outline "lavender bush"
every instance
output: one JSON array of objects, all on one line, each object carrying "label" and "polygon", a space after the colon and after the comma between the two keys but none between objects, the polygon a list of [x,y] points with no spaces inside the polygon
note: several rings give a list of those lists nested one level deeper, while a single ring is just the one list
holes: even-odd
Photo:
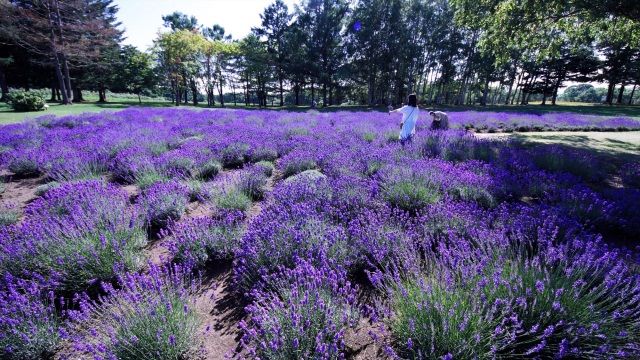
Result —
[{"label": "lavender bush", "polygon": [[202,267],[208,260],[222,259],[231,260],[239,246],[239,240],[241,237],[241,230],[240,225],[244,217],[243,212],[233,211],[220,213],[216,219],[206,218],[194,218],[184,223],[174,224],[169,227],[168,235],[169,233],[168,247],[174,259],[189,264],[193,267]]},{"label": "lavender bush", "polygon": [[[639,176],[635,162],[617,170],[586,152],[544,145],[528,150],[511,140],[480,140],[462,128],[493,132],[567,130],[611,130],[640,129],[638,120],[567,114],[546,115],[460,112],[450,113],[451,131],[429,131],[430,117],[421,113],[413,143],[399,145],[397,123],[382,112],[298,113],[228,109],[217,111],[131,108],[120,112],[42,118],[28,123],[2,126],[0,133],[0,170],[22,185],[23,177],[42,175],[62,183],[26,206],[24,222],[0,227],[0,304],[5,321],[0,323],[0,357],[66,356],[70,358],[195,358],[200,343],[193,299],[202,286],[187,279],[191,268],[207,269],[215,259],[233,263],[234,290],[249,300],[248,317],[242,324],[241,356],[253,358],[340,358],[353,356],[344,331],[355,324],[362,310],[371,322],[371,334],[392,358],[639,358],[639,255],[634,242],[640,229]],[[179,269],[153,267],[141,275],[148,225],[165,228],[159,232]],[[213,209],[210,217],[180,220],[189,200]],[[136,185],[133,199],[120,185]],[[247,214],[253,200],[264,200]],[[61,297],[75,299],[70,307]]]},{"label": "lavender bush", "polygon": [[250,167],[241,174],[237,185],[239,190],[253,200],[262,200],[264,197],[266,192],[267,176],[263,167],[255,165]]},{"label": "lavender bush", "polygon": [[99,288],[100,281],[112,281],[118,272],[140,268],[142,264],[141,248],[145,246],[147,235],[140,217],[135,210],[128,207],[128,195],[111,185],[106,185],[97,181],[84,182],[66,184],[50,191],[28,207],[26,220],[17,227],[0,233],[0,245],[4,251],[0,254],[0,271],[4,274],[46,279],[52,287],[64,293],[70,293]]},{"label": "lavender bush", "polygon": [[60,186],[60,185],[61,184],[56,181],[52,181],[45,184],[41,185],[40,185],[34,190],[34,194],[37,196],[44,196],[47,192]]},{"label": "lavender bush", "polygon": [[14,224],[18,222],[19,212],[15,209],[15,205],[11,203],[6,202],[0,200],[0,227],[6,226]]},{"label": "lavender bush", "polygon": [[620,177],[624,185],[635,187],[636,189],[640,189],[640,162],[636,163],[628,163],[621,166]]},{"label": "lavender bush", "polygon": [[149,187],[138,200],[141,207],[147,215],[148,223],[154,226],[164,227],[172,220],[178,220],[186,210],[186,206],[189,200],[189,196],[190,192],[188,188],[175,182],[157,182]]},{"label": "lavender bush", "polygon": [[280,162],[280,167],[282,168],[283,174],[285,178],[302,172],[308,170],[315,169],[317,166],[314,156],[310,151],[305,151],[301,150],[299,151],[295,151],[283,157]]},{"label": "lavender bush", "polygon": [[358,323],[359,309],[356,298],[357,287],[353,287],[341,273],[314,267],[308,264],[301,264],[297,267],[273,276],[270,282],[274,292],[253,292],[254,302],[246,308],[252,320],[248,323],[243,321],[239,324],[245,333],[241,341],[252,357],[270,359],[314,358],[321,359],[339,359],[344,357],[344,331]]},{"label": "lavender bush", "polygon": [[32,282],[6,275],[0,282],[0,357],[4,359],[35,359],[46,358],[54,354],[66,332],[55,308],[55,300],[52,293],[48,292],[36,282]]},{"label": "lavender bush", "polygon": [[270,161],[263,160],[256,162],[254,166],[257,168],[261,169],[265,176],[270,177],[271,177],[275,168],[274,164]]},{"label": "lavender bush", "polygon": [[84,354],[99,358],[134,359],[182,359],[194,356],[200,349],[199,329],[201,325],[195,305],[195,296],[198,285],[197,279],[191,277],[188,268],[176,266],[159,267],[150,265],[149,274],[127,273],[118,280],[122,289],[107,288],[108,294],[95,302],[83,299],[80,307],[82,311],[71,316],[76,320],[76,330],[73,334],[74,350],[69,356],[73,357]]}]

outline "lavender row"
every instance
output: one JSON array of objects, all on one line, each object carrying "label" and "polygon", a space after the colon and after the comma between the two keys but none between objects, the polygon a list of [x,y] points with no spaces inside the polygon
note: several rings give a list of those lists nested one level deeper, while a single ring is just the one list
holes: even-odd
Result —
[{"label": "lavender row", "polygon": [[[195,356],[199,345],[192,295],[197,285],[187,276],[219,259],[233,260],[236,290],[249,300],[240,357],[273,359],[298,357],[332,359],[348,357],[347,332],[365,318],[380,330],[370,333],[386,350],[387,356],[406,358],[469,358],[525,356],[590,358],[639,356],[637,253],[632,250],[616,250],[597,233],[613,233],[628,240],[637,234],[640,214],[637,164],[628,164],[618,174],[623,187],[604,189],[599,185],[609,176],[604,165],[588,153],[556,147],[522,149],[512,142],[480,140],[463,131],[432,132],[419,129],[412,145],[399,145],[395,122],[383,113],[300,114],[281,112],[231,111],[207,112],[137,109],[117,113],[40,119],[37,123],[3,127],[1,165],[14,174],[25,176],[41,174],[63,183],[29,206],[22,224],[0,227],[2,284],[4,315],[0,335],[12,352],[44,356],[71,342],[76,350],[72,357],[167,358]],[[145,265],[143,248],[149,226],[161,227],[174,261],[184,264],[178,269],[151,267],[152,278],[140,272]],[[212,217],[180,220],[189,201],[198,201],[212,209]],[[142,191],[134,201],[113,183],[135,183]],[[247,221],[248,203],[264,200],[261,213]],[[62,312],[59,297],[72,298],[76,294],[70,310]],[[274,192],[267,193],[267,177],[276,174]],[[18,324],[26,337],[5,330]],[[31,312],[44,321],[28,323]],[[19,307],[11,306],[9,298],[21,300]],[[109,326],[96,329],[98,321]]]}]

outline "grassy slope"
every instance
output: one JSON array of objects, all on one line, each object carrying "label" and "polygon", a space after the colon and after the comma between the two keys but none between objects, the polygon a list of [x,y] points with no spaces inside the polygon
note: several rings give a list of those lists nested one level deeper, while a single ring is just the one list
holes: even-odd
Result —
[{"label": "grassy slope", "polygon": [[[0,103],[0,124],[6,124],[19,122],[44,115],[51,115],[61,116],[77,114],[85,112],[115,111],[124,109],[133,106],[156,107],[173,107],[171,102],[159,100],[143,100],[141,106],[136,99],[122,99],[114,98],[106,103],[97,103],[94,98],[89,101],[68,106],[64,106],[57,103],[49,103],[49,109],[45,112],[14,112],[6,103]],[[429,109],[435,109],[453,112],[460,111],[480,111],[513,112],[540,114],[551,112],[567,112],[608,116],[623,116],[632,117],[640,120],[640,106],[622,106],[616,105],[612,106],[570,103],[561,103],[555,106],[549,105],[545,106],[535,105],[517,106],[495,105],[483,107],[479,106],[449,106],[425,107]],[[356,111],[370,110],[387,112],[385,107],[372,108],[361,106],[336,106],[317,110],[322,112],[351,110]],[[309,106],[288,106],[283,108],[275,107],[267,109],[284,109],[290,111],[309,111]],[[257,109],[257,106],[237,106],[240,108]],[[199,104],[198,108],[207,108]],[[186,106],[183,108],[193,108],[193,106]],[[234,104],[227,104],[228,107]]]}]

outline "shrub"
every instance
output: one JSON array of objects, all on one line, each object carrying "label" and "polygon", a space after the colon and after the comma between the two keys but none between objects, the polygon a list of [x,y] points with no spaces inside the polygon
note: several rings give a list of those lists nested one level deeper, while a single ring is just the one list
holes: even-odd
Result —
[{"label": "shrub", "polygon": [[245,331],[241,342],[251,356],[267,359],[342,359],[345,354],[344,334],[347,329],[356,326],[359,318],[359,310],[356,300],[357,288],[353,288],[346,280],[343,274],[330,270],[314,267],[308,264],[302,264],[291,271],[286,269],[271,278],[273,292],[256,291],[252,293],[255,299],[247,309],[252,319],[250,323],[241,320],[239,327]]},{"label": "shrub", "polygon": [[239,178],[237,186],[239,190],[250,198],[255,201],[264,199],[265,193],[266,193],[267,177],[264,173],[264,168],[255,166],[253,166],[242,172]]},{"label": "shrub", "polygon": [[18,222],[19,212],[15,209],[13,204],[7,203],[3,201],[0,201],[0,227],[16,224]]},{"label": "shrub", "polygon": [[61,341],[61,334],[65,333],[60,320],[57,315],[53,295],[34,282],[30,282],[10,276],[5,276],[0,286],[0,358],[7,359],[44,359],[53,355]]},{"label": "shrub", "polygon": [[254,164],[255,167],[261,169],[265,176],[270,177],[271,177],[275,168],[274,164],[272,162],[268,161],[260,161]]},{"label": "shrub", "polygon": [[152,186],[158,183],[165,182],[170,182],[171,178],[163,174],[153,171],[149,171],[147,172],[143,172],[137,175],[135,181],[135,185],[143,191],[147,190]]},{"label": "shrub", "polygon": [[97,180],[101,179],[108,169],[107,159],[99,155],[83,153],[75,153],[62,156],[49,163],[46,168],[46,173],[51,180],[59,182],[66,182],[82,180]]},{"label": "shrub", "polygon": [[[140,181],[142,177],[158,174],[151,155],[148,149],[140,146],[123,150],[118,153],[111,162],[110,168],[115,178],[127,182],[125,183],[133,184]],[[149,184],[149,181],[144,180],[144,184]]]},{"label": "shrub", "polygon": [[188,194],[190,202],[191,201],[196,201],[203,198],[203,182],[199,180],[185,180],[187,181],[182,181],[179,183],[188,189]]},{"label": "shrub", "polygon": [[509,357],[519,354],[544,358],[562,357],[601,358],[603,354],[638,354],[638,348],[630,345],[637,343],[640,333],[635,315],[640,309],[640,279],[615,252],[609,252],[594,236],[574,232],[570,243],[554,244],[558,228],[554,221],[546,221],[541,227],[532,226],[532,232],[509,229],[510,241],[506,242],[497,238],[483,243],[459,238],[447,245],[441,244],[436,253],[426,254],[429,264],[420,275],[404,280],[389,274],[386,290],[391,294],[391,313],[395,315],[388,319],[397,353],[404,358],[482,358]]},{"label": "shrub", "polygon": [[17,175],[22,176],[38,176],[41,174],[41,170],[40,166],[42,155],[37,149],[17,149],[7,153],[7,166],[8,170]]},{"label": "shrub", "polygon": [[640,162],[635,163],[628,163],[622,166],[622,170],[620,172],[620,177],[622,181],[625,186],[631,186],[640,189]]},{"label": "shrub", "polygon": [[237,143],[226,146],[221,152],[222,164],[225,168],[237,168],[242,166],[246,162],[245,160],[248,156],[249,145]]},{"label": "shrub", "polygon": [[240,224],[244,217],[243,212],[229,211],[218,215],[216,219],[206,218],[197,218],[191,219],[183,224],[177,224],[170,226],[169,231],[171,235],[170,239],[168,243],[168,247],[174,259],[188,264],[194,267],[201,267],[208,261],[214,259],[224,259],[228,260],[232,259],[235,252],[238,248],[240,235]]},{"label": "shrub", "polygon": [[399,167],[386,170],[383,176],[382,197],[392,206],[411,213],[415,213],[429,204],[435,204],[442,196],[440,179],[437,177],[434,169],[423,169],[419,170]]},{"label": "shrub", "polygon": [[201,321],[197,313],[195,300],[198,284],[196,280],[191,278],[189,269],[174,265],[163,267],[150,265],[148,274],[129,273],[119,278],[120,289],[107,288],[109,294],[94,302],[84,299],[81,304],[82,313],[75,315],[77,330],[73,333],[74,346],[70,354],[64,354],[72,358],[83,354],[116,359],[182,359],[194,357],[200,349],[202,342],[199,336]]},{"label": "shrub", "polygon": [[51,190],[26,208],[27,219],[12,232],[0,237],[0,242],[4,251],[0,256],[0,269],[3,273],[46,279],[55,285],[55,290],[68,295],[76,292],[93,291],[99,289],[100,281],[111,281],[122,271],[139,269],[142,264],[142,248],[146,245],[147,235],[139,215],[128,207],[128,196],[124,191],[97,181],[70,183]]},{"label": "shrub", "polygon": [[196,178],[203,180],[207,180],[216,176],[222,169],[222,165],[217,161],[213,159],[210,159],[205,162],[197,167],[196,174],[197,172]]},{"label": "shrub", "polygon": [[40,185],[34,190],[34,194],[37,196],[44,196],[47,192],[60,186],[60,183],[59,183],[55,181],[52,181],[45,184],[41,185]]},{"label": "shrub", "polygon": [[278,153],[276,149],[265,147],[260,147],[253,149],[250,153],[250,162],[260,162],[264,161],[271,162],[275,161],[278,157]]},{"label": "shrub", "polygon": [[184,154],[177,152],[169,152],[164,154],[156,160],[157,167],[160,169],[159,172],[165,174],[170,178],[191,178],[196,176],[198,172],[196,168],[196,161],[193,157],[193,154]]},{"label": "shrub", "polygon": [[275,272],[279,267],[293,268],[301,261],[307,261],[314,266],[319,266],[328,260],[338,267],[347,267],[352,255],[344,228],[332,224],[306,204],[290,208],[285,205],[275,204],[263,210],[253,222],[243,237],[237,256],[236,274],[239,286],[245,291],[264,285],[262,275]]},{"label": "shrub", "polygon": [[280,165],[283,169],[283,175],[285,178],[302,172],[306,170],[311,170],[316,168],[317,164],[312,153],[308,151],[297,150],[290,153],[281,159]]},{"label": "shrub", "polygon": [[44,110],[48,107],[46,103],[47,92],[42,90],[31,90],[27,91],[23,90],[12,90],[7,94],[9,105],[16,111],[37,111]]},{"label": "shrub", "polygon": [[215,207],[219,210],[235,210],[243,212],[247,211],[251,205],[251,198],[243,192],[233,186],[222,190],[215,195],[213,200]]},{"label": "shrub", "polygon": [[189,189],[186,187],[175,182],[157,182],[144,191],[138,202],[146,214],[148,223],[154,226],[164,227],[172,220],[178,220],[186,210],[186,206],[189,201]]}]

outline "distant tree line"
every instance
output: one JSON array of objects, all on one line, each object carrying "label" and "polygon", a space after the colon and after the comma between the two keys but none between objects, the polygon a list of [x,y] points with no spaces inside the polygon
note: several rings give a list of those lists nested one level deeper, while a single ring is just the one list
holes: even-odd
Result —
[{"label": "distant tree line", "polygon": [[604,96],[607,103],[633,103],[640,80],[640,9],[636,0],[559,0],[518,2],[504,0],[303,0],[291,10],[280,0],[263,9],[260,23],[243,39],[235,40],[218,25],[206,26],[199,24],[196,17],[177,12],[163,16],[165,31],[159,32],[152,48],[146,51],[122,45],[122,32],[118,30],[117,9],[111,0],[0,0],[0,85],[4,100],[8,87],[51,88],[51,100],[69,104],[83,100],[82,91],[96,91],[100,101],[106,101],[107,90],[142,95],[163,94],[177,104],[207,102],[207,106],[222,106],[231,102],[262,106],[307,105],[315,100],[321,107],[346,103],[372,105],[399,104],[412,92],[417,93],[422,104],[525,104],[533,100],[554,104],[567,82],[598,82],[607,87],[604,95],[592,87],[568,88],[563,100],[600,102]]}]

